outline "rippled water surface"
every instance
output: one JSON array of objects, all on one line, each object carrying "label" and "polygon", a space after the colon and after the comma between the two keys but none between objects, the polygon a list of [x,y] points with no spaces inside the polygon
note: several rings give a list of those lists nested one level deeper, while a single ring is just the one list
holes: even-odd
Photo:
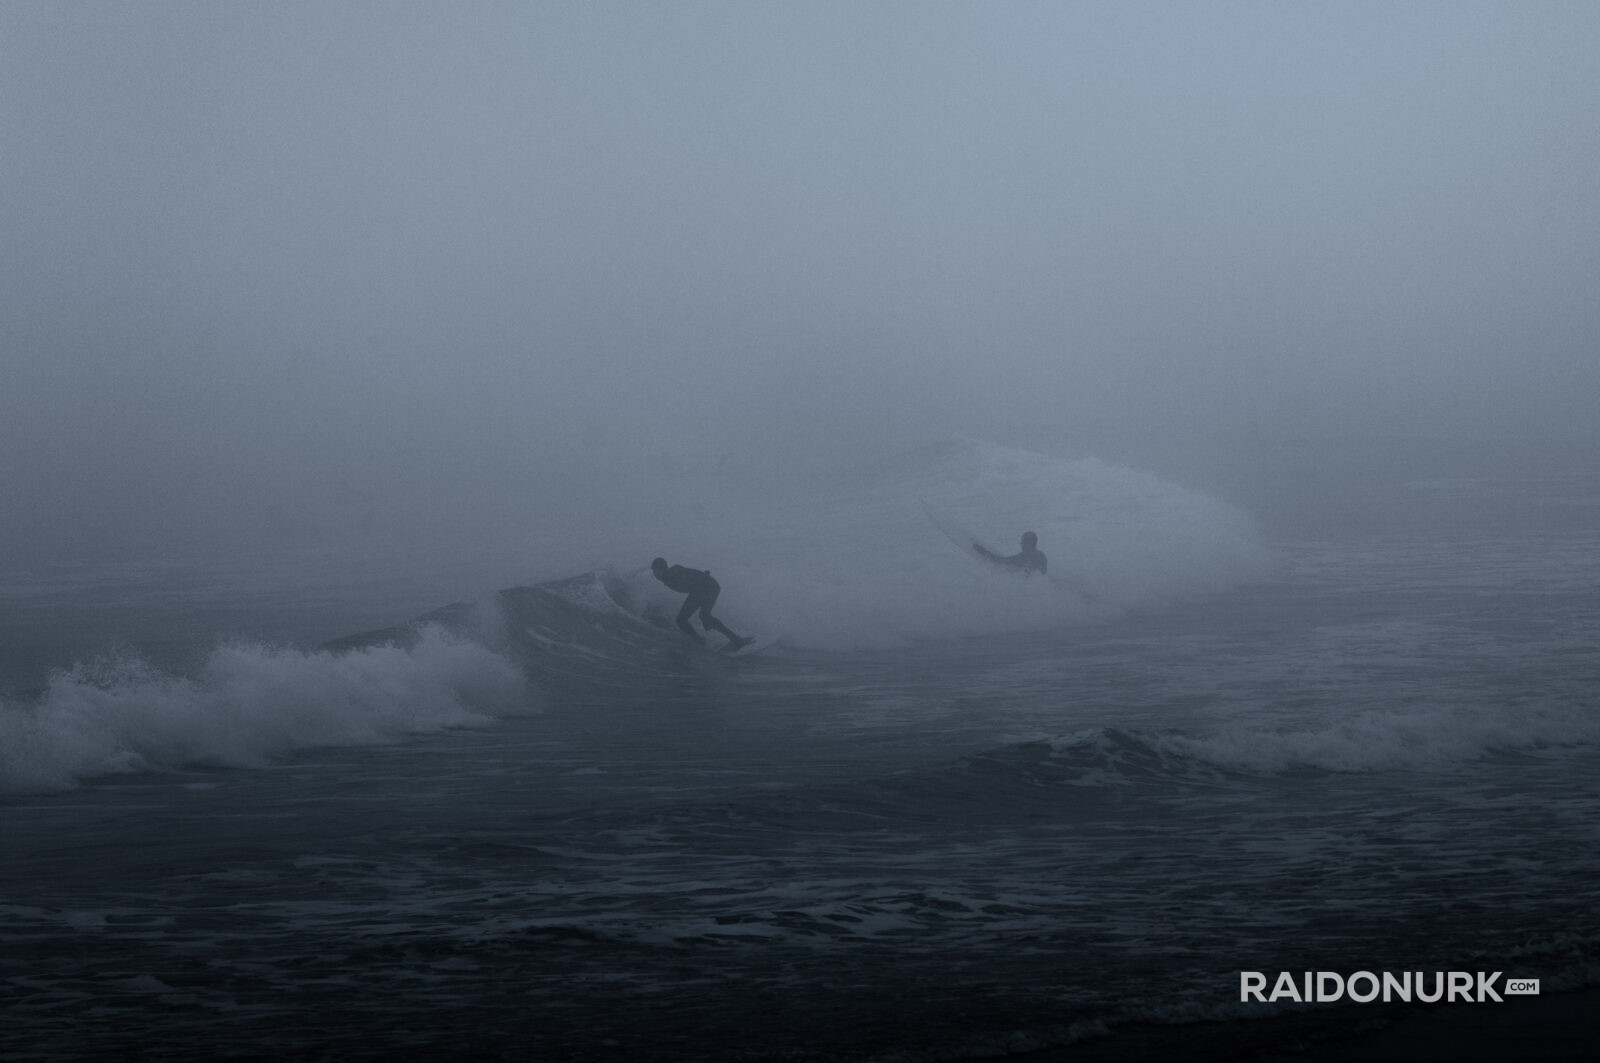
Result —
[{"label": "rippled water surface", "polygon": [[[0,1046],[51,1057],[157,1046],[165,1058],[215,1053],[382,1055],[407,1045],[544,1058],[771,1058],[975,1055],[1073,1040],[1131,1021],[1240,1017],[1238,971],[1494,969],[1568,986],[1592,981],[1600,951],[1600,750],[1596,542],[1575,538],[1526,541],[1285,543],[1282,575],[1260,585],[1043,633],[934,642],[858,654],[784,651],[731,661],[674,650],[645,668],[573,670],[571,653],[516,651],[538,697],[517,711],[385,745],[303,751],[249,766],[96,777],[75,790],[5,798],[8,859],[0,878],[0,970],[9,998]],[[544,612],[521,617],[527,631],[558,623]]]}]

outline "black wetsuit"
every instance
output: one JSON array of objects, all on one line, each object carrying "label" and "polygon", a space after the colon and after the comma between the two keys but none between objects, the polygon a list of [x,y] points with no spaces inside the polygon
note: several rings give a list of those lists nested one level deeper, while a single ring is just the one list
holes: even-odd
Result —
[{"label": "black wetsuit", "polygon": [[689,618],[698,611],[703,628],[718,631],[731,640],[738,640],[737,636],[712,615],[711,611],[720,593],[720,586],[708,571],[691,569],[680,565],[672,565],[663,571],[654,572],[656,578],[670,589],[688,595],[676,618],[676,625],[691,636],[700,637],[689,624]]},{"label": "black wetsuit", "polygon": [[1037,572],[1047,573],[1047,557],[1036,548],[1007,556],[998,555],[975,541],[973,545],[977,551],[989,560],[997,564],[1014,568],[1027,573]]}]

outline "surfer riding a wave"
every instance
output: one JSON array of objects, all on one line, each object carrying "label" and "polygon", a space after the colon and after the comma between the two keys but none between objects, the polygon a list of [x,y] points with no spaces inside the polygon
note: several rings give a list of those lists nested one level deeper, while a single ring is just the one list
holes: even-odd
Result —
[{"label": "surfer riding a wave", "polygon": [[720,585],[708,571],[691,569],[680,565],[669,565],[663,557],[652,559],[651,567],[654,577],[670,589],[688,595],[676,618],[677,627],[703,645],[706,640],[690,626],[689,618],[698,611],[703,629],[720,631],[729,641],[722,648],[724,652],[735,652],[752,642],[753,638],[738,636],[712,615],[711,611],[720,593]]}]

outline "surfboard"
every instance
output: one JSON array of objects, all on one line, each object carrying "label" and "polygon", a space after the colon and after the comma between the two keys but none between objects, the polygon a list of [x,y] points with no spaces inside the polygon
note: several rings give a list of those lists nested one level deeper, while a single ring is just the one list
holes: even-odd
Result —
[{"label": "surfboard", "polygon": [[919,494],[918,499],[928,520],[955,545],[970,556],[981,561],[989,561],[978,547],[977,537],[963,526],[937,511]]},{"label": "surfboard", "polygon": [[[963,526],[934,509],[920,494],[918,499],[929,521],[955,545],[965,553],[990,566],[994,566],[994,558],[986,556],[980,548],[980,542],[976,536]],[[1058,589],[1073,594],[1090,603],[1096,603],[1101,600],[1100,596],[1084,587],[1077,580],[1059,573],[1046,573],[1045,578]],[[1037,573],[1022,573],[1029,576]]]},{"label": "surfboard", "polygon": [[783,639],[783,635],[762,637],[747,637],[734,649],[730,643],[716,648],[716,652],[729,656],[749,657],[762,652],[778,644]]}]

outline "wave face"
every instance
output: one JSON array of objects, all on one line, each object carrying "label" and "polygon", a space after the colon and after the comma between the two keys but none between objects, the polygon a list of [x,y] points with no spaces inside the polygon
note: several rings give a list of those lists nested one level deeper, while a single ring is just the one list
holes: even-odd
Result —
[{"label": "wave face", "polygon": [[[1220,590],[1268,574],[1276,561],[1245,514],[1215,499],[1134,470],[1095,459],[1066,459],[984,443],[958,442],[924,448],[887,463],[789,492],[783,499],[754,506],[731,499],[715,481],[682,483],[697,518],[664,531],[660,549],[672,561],[712,570],[725,588],[717,613],[735,629],[783,635],[789,645],[828,650],[891,647],[911,641],[1035,630],[1105,617],[1121,610],[1179,596]],[[1050,562],[1048,578],[1022,578],[975,559],[956,539],[975,538],[1002,554],[1014,553],[1024,531],[1033,531]],[[648,572],[639,572],[634,593],[652,596]]]},{"label": "wave face", "polygon": [[[1268,571],[1273,561],[1244,515],[1212,499],[1138,472],[1093,460],[1067,460],[984,444],[958,443],[924,449],[871,469],[783,489],[780,498],[722,477],[676,482],[670,489],[693,502],[691,521],[667,519],[655,551],[692,567],[713,569],[724,590],[716,612],[731,628],[801,651],[875,650],[982,635],[1012,634],[1104,620],[1134,605],[1225,587]],[[727,663],[688,644],[670,623],[683,598],[658,584],[643,565],[649,554],[611,544],[610,565],[586,574],[503,590],[482,602],[449,606],[397,627],[342,639],[314,651],[236,642],[217,646],[191,675],[170,674],[129,653],[100,659],[54,673],[44,693],[0,709],[0,792],[60,789],[93,775],[207,765],[254,766],[303,748],[391,743],[401,736],[472,725],[555,701],[568,705],[700,697],[705,689],[671,685],[684,677],[714,680]],[[979,560],[966,548],[969,536],[1007,553],[1024,530],[1035,532],[1052,561],[1048,577],[1021,576]]]}]

